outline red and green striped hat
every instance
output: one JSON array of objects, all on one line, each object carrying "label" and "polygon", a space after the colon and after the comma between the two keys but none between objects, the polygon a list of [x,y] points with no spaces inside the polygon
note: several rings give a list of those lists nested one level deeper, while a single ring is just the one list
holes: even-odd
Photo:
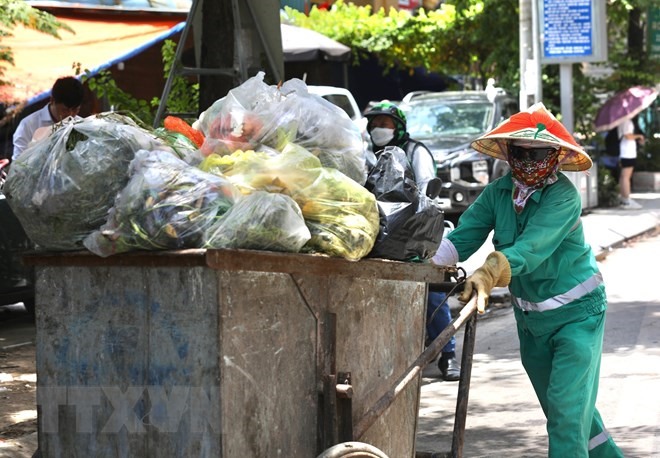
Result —
[{"label": "red and green striped hat", "polygon": [[478,151],[498,159],[507,160],[507,152],[509,144],[516,141],[522,141],[529,143],[539,142],[540,145],[546,146],[550,144],[560,148],[559,160],[561,170],[570,171],[582,171],[590,169],[592,165],[592,161],[590,157],[567,130],[545,107],[542,103],[537,103],[525,111],[515,114],[492,130],[472,142],[471,146]]}]

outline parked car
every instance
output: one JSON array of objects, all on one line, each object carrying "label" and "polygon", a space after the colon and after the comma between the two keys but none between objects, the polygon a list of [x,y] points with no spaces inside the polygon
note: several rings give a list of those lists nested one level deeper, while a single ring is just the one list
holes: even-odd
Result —
[{"label": "parked car", "polygon": [[34,313],[35,296],[34,285],[34,272],[32,268],[23,265],[21,261],[22,254],[34,248],[33,244],[27,236],[20,223],[11,210],[2,191],[2,185],[4,181],[4,169],[9,161],[2,159],[0,163],[0,306],[8,305],[22,302],[29,313]]},{"label": "parked car", "polygon": [[406,114],[408,131],[413,139],[424,142],[435,158],[438,177],[442,179],[444,185],[436,201],[446,214],[460,214],[474,201],[488,183],[508,172],[508,166],[505,161],[497,160],[476,151],[469,146],[472,141],[493,128],[505,119],[518,112],[518,100],[500,88],[493,91],[464,91],[430,92],[421,91],[409,94],[404,97],[400,107]]}]

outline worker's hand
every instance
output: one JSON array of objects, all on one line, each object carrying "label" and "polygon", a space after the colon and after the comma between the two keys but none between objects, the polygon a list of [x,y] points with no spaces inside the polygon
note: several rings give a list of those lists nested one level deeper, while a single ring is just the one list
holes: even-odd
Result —
[{"label": "worker's hand", "polygon": [[464,289],[462,293],[459,297],[459,300],[464,303],[468,302],[475,291],[477,295],[477,309],[478,313],[483,314],[491,291],[495,286],[507,286],[511,278],[511,269],[507,258],[500,251],[494,251],[488,255],[483,265],[479,268],[470,276],[466,280]]}]

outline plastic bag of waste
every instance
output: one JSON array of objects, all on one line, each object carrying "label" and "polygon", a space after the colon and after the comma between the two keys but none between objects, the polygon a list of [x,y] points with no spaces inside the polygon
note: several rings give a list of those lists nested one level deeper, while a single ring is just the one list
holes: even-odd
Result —
[{"label": "plastic bag of waste", "polygon": [[280,87],[269,85],[263,82],[264,72],[259,73],[234,89],[204,112],[193,126],[206,136],[201,151],[206,156],[211,154],[226,155],[238,150],[257,150],[264,146],[280,152],[289,143],[299,144],[319,158],[323,166],[336,168],[360,184],[364,184],[366,177],[366,159],[361,135],[359,129],[343,110],[319,96],[308,92],[306,84],[300,79],[291,79]]},{"label": "plastic bag of waste", "polygon": [[40,249],[55,250],[75,250],[83,248],[82,240],[105,222],[116,195],[128,182],[128,167],[136,152],[141,149],[151,150],[165,146],[150,132],[140,127],[128,117],[115,113],[103,113],[78,120],[55,125],[51,134],[28,147],[13,163],[4,190],[9,204],[30,238]]},{"label": "plastic bag of waste", "polygon": [[135,250],[159,250],[193,248],[202,248],[205,232],[234,204],[240,193],[226,178],[207,173],[186,163],[167,152],[142,150],[137,153],[129,168],[130,180],[124,189],[119,193],[111,210],[107,223],[84,239],[84,246],[97,255],[105,257],[114,254]]},{"label": "plastic bag of waste", "polygon": [[321,166],[320,160],[304,148],[290,143],[284,147],[282,153],[273,155],[253,151],[239,152],[223,157],[211,156],[199,165],[202,169],[224,174],[245,194],[260,190],[282,193],[292,197],[300,207],[306,223],[311,233],[311,238],[300,251],[315,252],[357,260],[366,255],[372,248],[378,233],[378,212],[375,196],[362,186],[336,169]]},{"label": "plastic bag of waste", "polygon": [[298,252],[309,240],[311,236],[299,207],[293,199],[283,194],[271,193],[263,191],[256,191],[241,198],[215,223],[208,230],[205,236],[205,248],[216,248],[251,249],[284,252]]},{"label": "plastic bag of waste", "polygon": [[412,167],[404,151],[398,147],[387,147],[377,154],[378,160],[369,174],[365,185],[376,197],[380,215],[379,234],[372,250],[368,256],[402,261],[421,261],[430,259],[435,253],[441,241],[444,229],[444,213],[426,196],[421,195],[415,181]]}]

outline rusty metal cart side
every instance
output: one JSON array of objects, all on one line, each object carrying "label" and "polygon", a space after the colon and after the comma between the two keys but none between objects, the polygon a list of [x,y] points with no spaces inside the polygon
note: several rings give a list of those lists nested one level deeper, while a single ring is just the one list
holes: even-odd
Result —
[{"label": "rusty metal cart side", "polygon": [[[129,253],[103,259],[87,253],[36,254],[25,259],[36,268],[37,384],[40,450],[47,456],[182,456],[235,457],[314,456],[353,433],[353,428],[423,352],[427,284],[444,277],[446,267],[378,260],[349,261],[321,256],[240,250],[189,250],[177,252]],[[421,377],[415,375],[383,412],[361,434],[363,440],[384,451],[390,458],[414,455]]]}]

